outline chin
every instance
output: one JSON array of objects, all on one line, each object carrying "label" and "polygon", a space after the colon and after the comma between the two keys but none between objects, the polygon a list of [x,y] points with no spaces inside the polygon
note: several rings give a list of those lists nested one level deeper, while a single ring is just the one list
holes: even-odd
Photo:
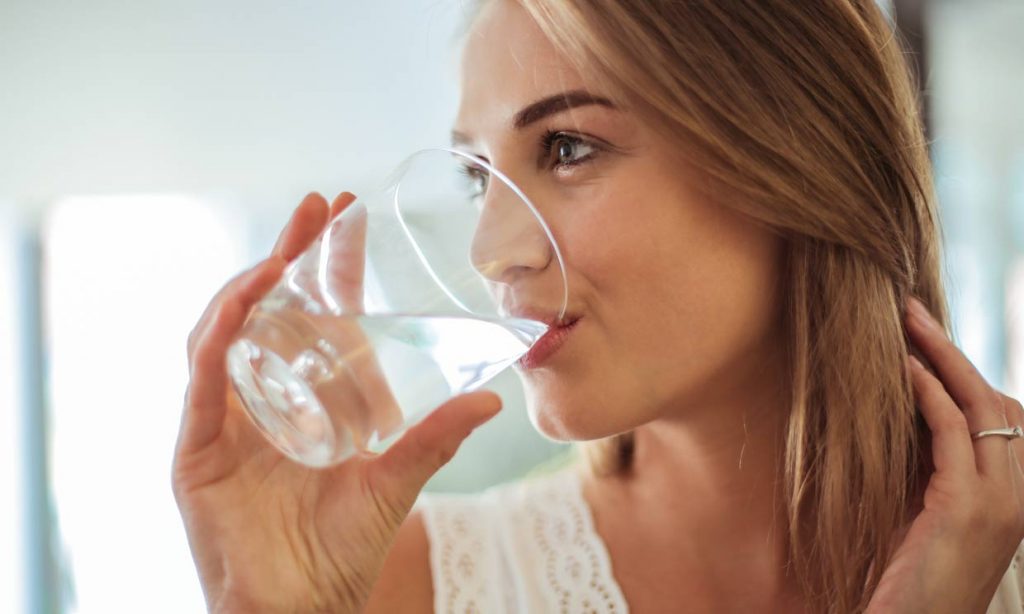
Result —
[{"label": "chin", "polygon": [[550,398],[539,398],[527,390],[526,395],[526,405],[529,418],[533,426],[542,436],[553,441],[561,442],[584,441],[604,438],[629,429],[629,426],[621,427],[615,423],[619,422],[606,415],[607,408],[578,400],[572,401],[562,401]]}]

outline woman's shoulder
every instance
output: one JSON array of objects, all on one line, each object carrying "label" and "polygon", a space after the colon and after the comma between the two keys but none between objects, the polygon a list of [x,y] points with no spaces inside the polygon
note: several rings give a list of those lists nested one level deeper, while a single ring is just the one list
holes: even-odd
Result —
[{"label": "woman's shoulder", "polygon": [[428,614],[433,612],[433,592],[429,556],[429,545],[422,510],[414,509],[400,526],[364,610],[364,614],[389,614],[395,612]]}]

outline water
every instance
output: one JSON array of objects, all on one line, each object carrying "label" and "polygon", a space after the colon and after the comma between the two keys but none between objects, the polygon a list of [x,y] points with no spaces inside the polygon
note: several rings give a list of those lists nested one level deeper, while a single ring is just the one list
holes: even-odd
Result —
[{"label": "water", "polygon": [[311,466],[329,466],[361,450],[379,451],[421,417],[451,397],[478,388],[521,357],[547,329],[547,325],[527,319],[413,315],[384,315],[338,316],[283,306],[277,309],[256,309],[228,353],[228,367],[235,388],[257,425],[289,456]]}]

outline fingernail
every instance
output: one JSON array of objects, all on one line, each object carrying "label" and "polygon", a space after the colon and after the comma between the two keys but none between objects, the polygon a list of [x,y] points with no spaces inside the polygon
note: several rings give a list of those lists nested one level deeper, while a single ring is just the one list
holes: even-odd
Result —
[{"label": "fingernail", "polygon": [[909,355],[909,361],[912,367],[923,371],[925,369],[922,363],[914,355]]},{"label": "fingernail", "polygon": [[939,328],[925,306],[915,297],[910,297],[908,301],[909,310],[914,317],[924,326],[931,329],[936,330]]}]

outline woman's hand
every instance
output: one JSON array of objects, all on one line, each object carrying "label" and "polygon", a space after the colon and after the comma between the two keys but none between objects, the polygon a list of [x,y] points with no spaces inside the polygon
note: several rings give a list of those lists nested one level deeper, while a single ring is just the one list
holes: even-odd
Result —
[{"label": "woman's hand", "polygon": [[305,197],[282,234],[271,257],[229,282],[214,298],[190,336],[188,346],[190,379],[173,467],[173,486],[210,611],[222,612],[356,612],[365,604],[395,535],[427,479],[452,457],[464,437],[500,410],[500,399],[491,392],[477,392],[452,399],[410,430],[380,456],[358,456],[330,469],[314,470],[293,463],[273,448],[251,423],[227,380],[226,351],[253,305],[276,283],[288,262],[296,258],[320,233],[325,224],[355,199],[348,193],[340,195],[330,207],[317,193]]},{"label": "woman's hand", "polygon": [[983,430],[1019,426],[1024,420],[1021,403],[994,390],[951,342],[921,303],[912,298],[906,314],[910,337],[937,372],[937,378],[911,356],[910,369],[917,402],[932,433],[932,453],[935,469],[924,494],[923,509],[912,523],[884,573],[867,609],[868,614],[897,613],[960,614],[985,612],[1024,535],[1024,476],[1020,467],[1024,456],[1024,441],[989,435],[973,441],[970,434]]}]

